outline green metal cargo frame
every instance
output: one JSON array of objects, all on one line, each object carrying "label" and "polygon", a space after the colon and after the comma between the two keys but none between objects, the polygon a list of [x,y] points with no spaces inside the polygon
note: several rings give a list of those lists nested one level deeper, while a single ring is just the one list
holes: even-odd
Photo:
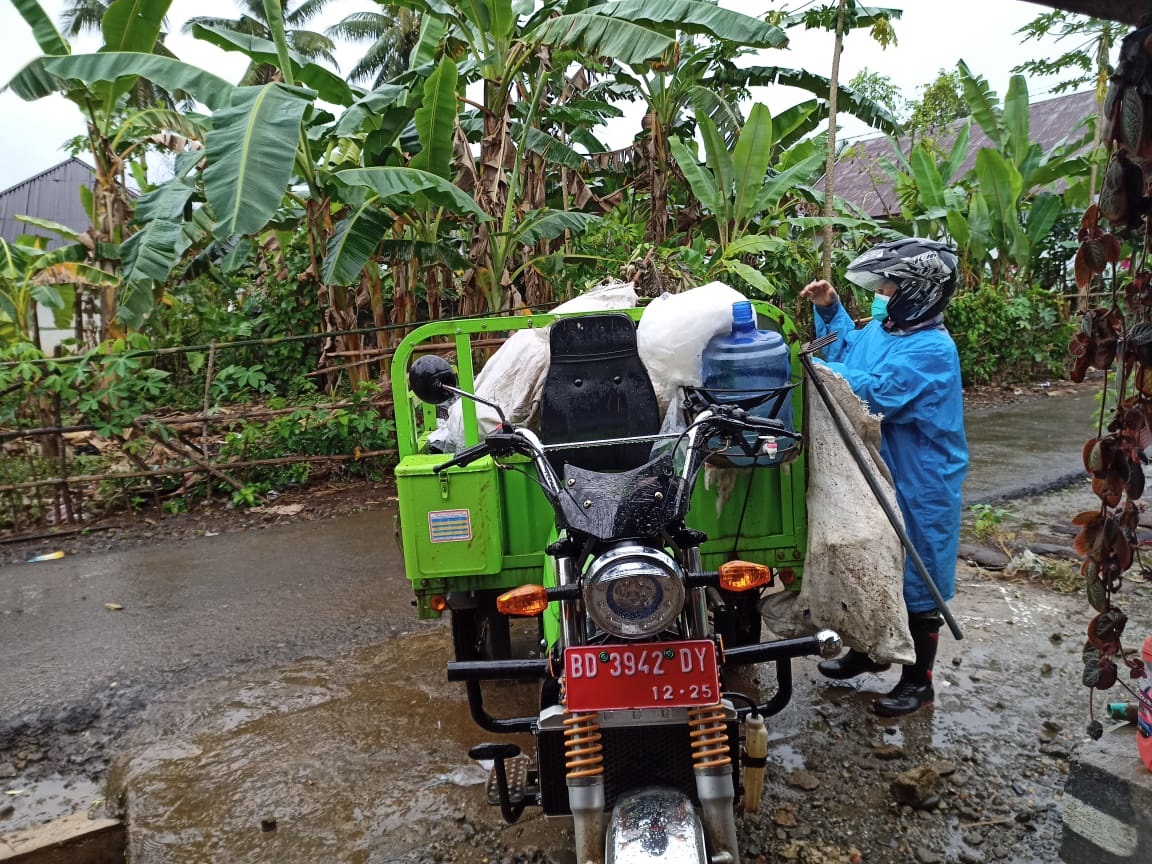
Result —
[{"label": "green metal cargo frame", "polygon": [[[435,428],[437,407],[418,403],[407,390],[406,371],[416,351],[453,354],[461,389],[473,390],[476,372],[473,342],[521,330],[546,327],[565,315],[537,314],[437,321],[421,326],[404,339],[396,349],[391,366],[399,460],[396,471],[406,575],[413,587],[420,619],[439,617],[428,601],[447,592],[501,590],[543,580],[546,546],[555,533],[555,517],[534,478],[534,468],[526,458],[484,459],[465,467],[437,473],[436,466],[450,459],[449,455],[425,453],[426,433]],[[702,549],[704,567],[713,569],[732,557],[794,570],[799,581],[806,549],[806,460],[803,452],[794,460],[781,466],[729,471],[722,469],[698,480],[687,522],[710,537]],[[802,372],[797,355],[802,341],[792,321],[777,307],[753,300],[762,328],[768,324],[781,332],[790,348],[792,382],[799,385]],[[466,398],[461,404],[466,446],[479,443],[475,404]],[[791,395],[796,428],[803,429],[803,387],[796,386]],[[643,309],[621,310],[638,322]],[[727,495],[718,507],[719,485],[724,485]],[[708,484],[727,474],[727,482]]]}]

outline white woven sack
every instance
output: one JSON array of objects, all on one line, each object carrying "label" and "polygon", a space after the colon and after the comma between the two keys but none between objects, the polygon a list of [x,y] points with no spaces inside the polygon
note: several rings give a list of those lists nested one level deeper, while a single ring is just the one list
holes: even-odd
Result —
[{"label": "white woven sack", "polygon": [[[876,663],[912,663],[915,656],[902,595],[904,555],[900,540],[840,436],[832,418],[811,382],[806,381],[806,420],[808,545],[801,591],[769,596],[764,608],[766,625],[782,636],[824,628],[836,630],[848,646],[869,654]],[[879,453],[881,416],[871,414],[843,377],[820,365],[816,369],[853,436],[870,457],[874,471],[893,510],[899,514],[889,472]]]}]

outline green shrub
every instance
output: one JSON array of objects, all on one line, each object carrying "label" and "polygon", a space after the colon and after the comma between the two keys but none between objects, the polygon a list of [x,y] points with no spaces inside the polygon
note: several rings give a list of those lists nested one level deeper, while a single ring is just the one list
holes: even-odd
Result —
[{"label": "green shrub", "polygon": [[983,285],[976,289],[959,294],[950,304],[945,314],[945,323],[957,346],[965,385],[995,381],[1023,381],[1041,375],[1060,375],[1067,358],[1067,346],[1076,326],[1068,320],[1060,295],[1038,288],[1016,289]]}]

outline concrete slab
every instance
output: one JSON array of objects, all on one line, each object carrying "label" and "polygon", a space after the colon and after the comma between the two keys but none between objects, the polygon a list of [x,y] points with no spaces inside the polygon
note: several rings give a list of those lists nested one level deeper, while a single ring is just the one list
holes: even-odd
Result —
[{"label": "concrete slab", "polygon": [[1079,762],[1073,766],[1065,789],[1061,859],[1066,864],[1144,864],[1152,860],[1152,774],[1138,757],[1135,724],[1124,724],[1106,732],[1101,741],[1084,743]]},{"label": "concrete slab", "polygon": [[0,836],[0,864],[122,864],[125,860],[126,834],[124,825],[116,819],[90,819],[87,813],[83,812],[35,827]]}]

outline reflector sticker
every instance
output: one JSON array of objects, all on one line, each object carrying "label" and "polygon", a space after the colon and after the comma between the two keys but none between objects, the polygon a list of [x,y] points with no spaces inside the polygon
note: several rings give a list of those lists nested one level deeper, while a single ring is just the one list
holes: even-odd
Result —
[{"label": "reflector sticker", "polygon": [[466,509],[431,511],[428,516],[430,541],[434,543],[470,541],[472,537],[472,532],[470,518],[470,511]]}]

